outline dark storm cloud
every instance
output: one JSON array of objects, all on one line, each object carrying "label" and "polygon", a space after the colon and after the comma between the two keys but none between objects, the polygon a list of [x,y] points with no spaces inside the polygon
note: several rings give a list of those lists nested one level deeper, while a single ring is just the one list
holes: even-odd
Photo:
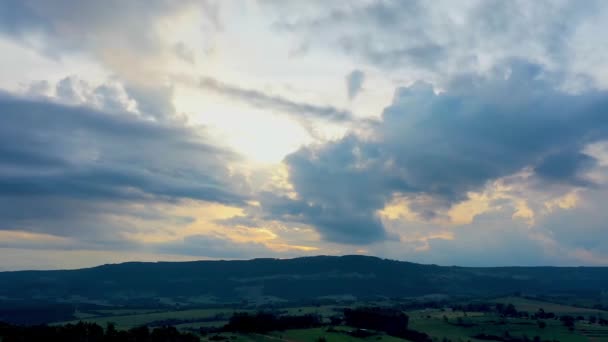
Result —
[{"label": "dark storm cloud", "polygon": [[245,89],[232,85],[226,84],[212,78],[205,77],[200,80],[200,86],[206,89],[212,90],[229,97],[239,100],[256,107],[275,110],[296,115],[302,118],[308,117],[339,122],[346,122],[354,120],[352,113],[348,111],[329,106],[318,106],[300,102],[296,102],[279,96],[270,95],[257,90]]},{"label": "dark storm cloud", "polygon": [[535,173],[541,177],[550,181],[560,182],[561,181],[575,185],[589,185],[589,181],[581,177],[581,174],[590,169],[597,164],[596,160],[592,157],[584,153],[577,151],[564,151],[549,155],[542,160],[534,169]]},{"label": "dark storm cloud", "polygon": [[317,147],[305,147],[285,158],[290,178],[299,200],[283,198],[279,201],[268,199],[262,203],[275,215],[313,224],[328,241],[351,243],[365,243],[386,238],[386,232],[376,214],[396,193],[411,197],[416,202],[411,208],[428,217],[467,198],[467,192],[481,189],[488,182],[532,167],[538,179],[548,184],[558,183],[576,186],[590,186],[583,173],[595,160],[581,152],[586,144],[608,138],[608,93],[599,91],[576,94],[568,94],[555,89],[553,76],[537,66],[520,61],[512,61],[485,77],[466,75],[453,79],[443,93],[435,93],[431,85],[421,82],[397,90],[392,105],[384,110],[382,123],[376,127],[369,140],[351,134],[338,141]]},{"label": "dark storm cloud", "polygon": [[165,126],[127,114],[119,115],[107,114],[83,107],[73,107],[42,101],[35,101],[12,97],[5,94],[0,96],[0,135],[2,150],[0,161],[2,168],[0,193],[5,195],[50,194],[90,197],[129,198],[153,195],[174,199],[189,198],[227,203],[240,203],[243,198],[230,192],[230,187],[223,175],[227,172],[223,163],[236,157],[231,153],[207,143],[194,131],[178,126]]},{"label": "dark storm cloud", "polygon": [[[245,199],[233,184],[240,184],[227,168],[227,163],[238,160],[232,152],[213,145],[200,131],[183,126],[159,123],[128,113],[104,113],[85,107],[67,106],[42,100],[33,100],[0,94],[0,203],[2,203],[0,229],[9,230],[24,230],[66,236],[78,236],[85,231],[91,239],[106,234],[105,240],[115,238],[115,223],[105,216],[135,215],[138,219],[176,224],[171,217],[147,217],[153,214],[152,209],[132,209],[130,205],[140,203],[173,203],[189,199],[236,205],[244,204]],[[128,231],[131,227],[126,224],[121,228]]]}]

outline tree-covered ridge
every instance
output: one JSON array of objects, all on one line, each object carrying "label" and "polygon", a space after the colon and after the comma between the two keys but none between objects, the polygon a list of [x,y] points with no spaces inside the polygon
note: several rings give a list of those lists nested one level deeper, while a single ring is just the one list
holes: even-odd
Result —
[{"label": "tree-covered ridge", "polygon": [[54,299],[76,296],[92,300],[99,299],[112,304],[123,304],[130,299],[148,302],[157,297],[196,296],[210,296],[221,302],[235,302],[255,296],[270,296],[288,300],[306,299],[323,296],[350,295],[359,298],[374,296],[394,297],[415,296],[440,293],[450,295],[497,295],[516,292],[549,295],[555,294],[598,295],[605,290],[608,283],[608,268],[596,267],[507,267],[485,268],[449,267],[426,265],[362,256],[346,256],[340,257],[320,256],[291,259],[258,259],[243,261],[202,261],[190,262],[128,263],[108,265],[85,269],[60,271],[28,271],[0,273],[0,297],[15,299],[31,298]]}]

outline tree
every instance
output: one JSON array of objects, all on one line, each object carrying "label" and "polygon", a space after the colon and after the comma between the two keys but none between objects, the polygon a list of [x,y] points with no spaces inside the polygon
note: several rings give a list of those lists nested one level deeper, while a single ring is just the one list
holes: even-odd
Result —
[{"label": "tree", "polygon": [[571,316],[567,315],[565,315],[560,317],[560,321],[562,321],[563,325],[569,328],[569,330],[573,330],[575,325],[575,318]]},{"label": "tree", "polygon": [[115,324],[111,322],[108,322],[106,326],[105,335],[108,337],[114,337],[118,335]]},{"label": "tree", "polygon": [[514,305],[510,303],[509,303],[505,309],[505,315],[508,316],[516,316],[517,314],[517,310],[516,310]]}]

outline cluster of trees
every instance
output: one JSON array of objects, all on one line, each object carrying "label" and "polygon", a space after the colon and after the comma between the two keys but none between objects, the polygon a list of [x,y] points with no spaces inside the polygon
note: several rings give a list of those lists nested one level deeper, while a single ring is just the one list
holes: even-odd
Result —
[{"label": "cluster of trees", "polygon": [[180,324],[189,323],[207,322],[224,321],[227,317],[227,315],[223,313],[219,313],[215,315],[210,317],[205,317],[201,318],[201,317],[189,319],[177,319],[173,318],[153,321],[146,324],[150,327],[172,326]]},{"label": "cluster of trees", "polygon": [[544,312],[546,311],[542,308],[540,308],[536,313],[531,316],[532,319],[552,319],[556,318],[556,315],[554,313],[550,312]]},{"label": "cluster of trees", "polygon": [[565,315],[560,317],[560,320],[563,324],[565,326],[571,330],[573,330],[575,325],[576,318],[568,315]]},{"label": "cluster of trees", "polygon": [[593,324],[595,324],[596,323],[601,325],[604,326],[608,325],[608,320],[605,319],[601,317],[591,316],[589,316],[588,321]]},{"label": "cluster of trees", "polygon": [[[551,319],[560,320],[564,326],[568,327],[571,330],[573,330],[577,321],[584,321],[586,317],[580,316],[574,316],[566,315],[558,316],[551,312],[545,312],[541,307],[538,312],[532,315],[531,318],[538,319],[538,324],[540,328],[546,328],[546,323],[540,319]],[[608,325],[608,320],[598,317],[592,315],[588,317],[587,321],[592,324],[599,324],[603,326]]]},{"label": "cluster of trees", "polygon": [[[400,310],[391,308],[366,307],[351,309],[344,309],[343,317],[332,317],[332,325],[344,324],[358,329],[352,332],[357,335],[370,333],[371,330],[383,332],[390,335],[407,339],[416,342],[430,342],[431,338],[426,334],[414,330],[408,329],[409,317]],[[218,331],[248,333],[263,333],[271,331],[294,329],[304,329],[318,327],[325,325],[319,315],[308,314],[299,316],[291,315],[281,315],[271,312],[259,312],[257,313],[235,313],[224,327]]]},{"label": "cluster of trees", "polygon": [[513,318],[529,317],[528,313],[524,311],[518,311],[513,304],[493,303],[494,304],[488,303],[478,302],[480,303],[457,304],[453,304],[450,306],[453,311],[472,312],[495,312],[504,317],[515,317]]},{"label": "cluster of trees", "polygon": [[[405,303],[401,303],[394,307],[403,311],[410,311],[414,310],[430,308],[439,309],[446,307],[448,305],[448,301],[444,300],[429,300],[423,301],[419,300],[415,300],[410,302]],[[398,301],[399,299],[394,300]]]},{"label": "cluster of trees", "polygon": [[344,320],[346,324],[353,327],[383,331],[391,335],[398,336],[402,334],[408,329],[409,317],[401,311],[392,309],[375,307],[362,307],[364,308],[348,309],[348,308],[344,310]]},{"label": "cluster of trees", "polygon": [[514,305],[510,303],[506,305],[501,303],[497,303],[495,307],[496,311],[496,312],[505,317],[521,317],[528,316],[527,312],[518,312]]},{"label": "cluster of trees", "polygon": [[[558,316],[552,313],[545,313],[543,309],[540,309],[537,313],[533,315],[533,318],[555,319],[561,321],[563,325],[571,330],[573,330],[577,321],[584,321],[586,317],[580,316],[574,316],[566,315]],[[599,324],[603,326],[608,325],[608,320],[604,319],[600,317],[593,316],[589,316],[587,321],[592,324]],[[541,328],[545,328],[547,324],[543,321],[539,320],[537,325]]]},{"label": "cluster of trees", "polygon": [[474,303],[460,304],[453,304],[449,307],[451,307],[453,311],[472,312],[490,312],[494,311],[494,305],[489,303],[477,302],[472,302]]},{"label": "cluster of trees", "polygon": [[427,334],[409,329],[408,330],[409,318],[406,314],[399,310],[390,308],[368,307],[360,307],[362,308],[350,309],[348,308],[344,310],[344,321],[346,325],[362,329],[368,329],[382,331],[392,336],[403,338],[416,342],[426,342],[432,340]]},{"label": "cluster of trees", "polygon": [[[575,322],[584,320],[586,319],[582,316],[576,316],[576,317],[568,315],[564,315],[559,317],[559,319],[563,324],[563,325],[567,327],[571,330],[575,328]],[[606,325],[608,324],[608,320],[602,318],[598,318],[594,316],[590,316],[588,320],[591,323],[598,323],[601,325]]]},{"label": "cluster of trees", "polygon": [[296,316],[282,316],[269,312],[259,312],[255,314],[245,313],[236,313],[231,317],[229,321],[222,330],[226,331],[250,333],[253,332],[258,333],[281,330],[294,329],[304,329],[322,326],[322,321],[320,316],[311,314]]},{"label": "cluster of trees", "polygon": [[110,323],[105,329],[94,323],[87,323],[81,322],[77,324],[69,324],[62,326],[16,326],[4,323],[0,323],[0,341],[5,342],[59,341],[66,342],[199,342],[200,340],[197,336],[187,333],[182,333],[173,327],[161,327],[151,330],[145,326],[123,331],[119,331]]}]

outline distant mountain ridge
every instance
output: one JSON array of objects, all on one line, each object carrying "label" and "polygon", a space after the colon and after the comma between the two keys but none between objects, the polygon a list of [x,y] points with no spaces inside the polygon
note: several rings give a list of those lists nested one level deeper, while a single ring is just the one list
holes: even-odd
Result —
[{"label": "distant mountain ridge", "polygon": [[487,296],[518,292],[529,294],[558,295],[562,294],[597,295],[608,288],[608,267],[492,267],[486,268],[427,265],[355,255],[306,257],[290,259],[261,259],[226,261],[158,262],[130,262],[73,270],[0,272],[0,298],[6,300],[38,300],[68,302],[78,301],[117,304],[136,301],[147,302],[164,298],[171,298],[178,302],[191,303],[202,298],[216,302],[232,302],[267,297],[279,300],[303,300],[331,296],[349,296],[357,298],[382,297],[405,297],[435,294],[456,295]]}]

